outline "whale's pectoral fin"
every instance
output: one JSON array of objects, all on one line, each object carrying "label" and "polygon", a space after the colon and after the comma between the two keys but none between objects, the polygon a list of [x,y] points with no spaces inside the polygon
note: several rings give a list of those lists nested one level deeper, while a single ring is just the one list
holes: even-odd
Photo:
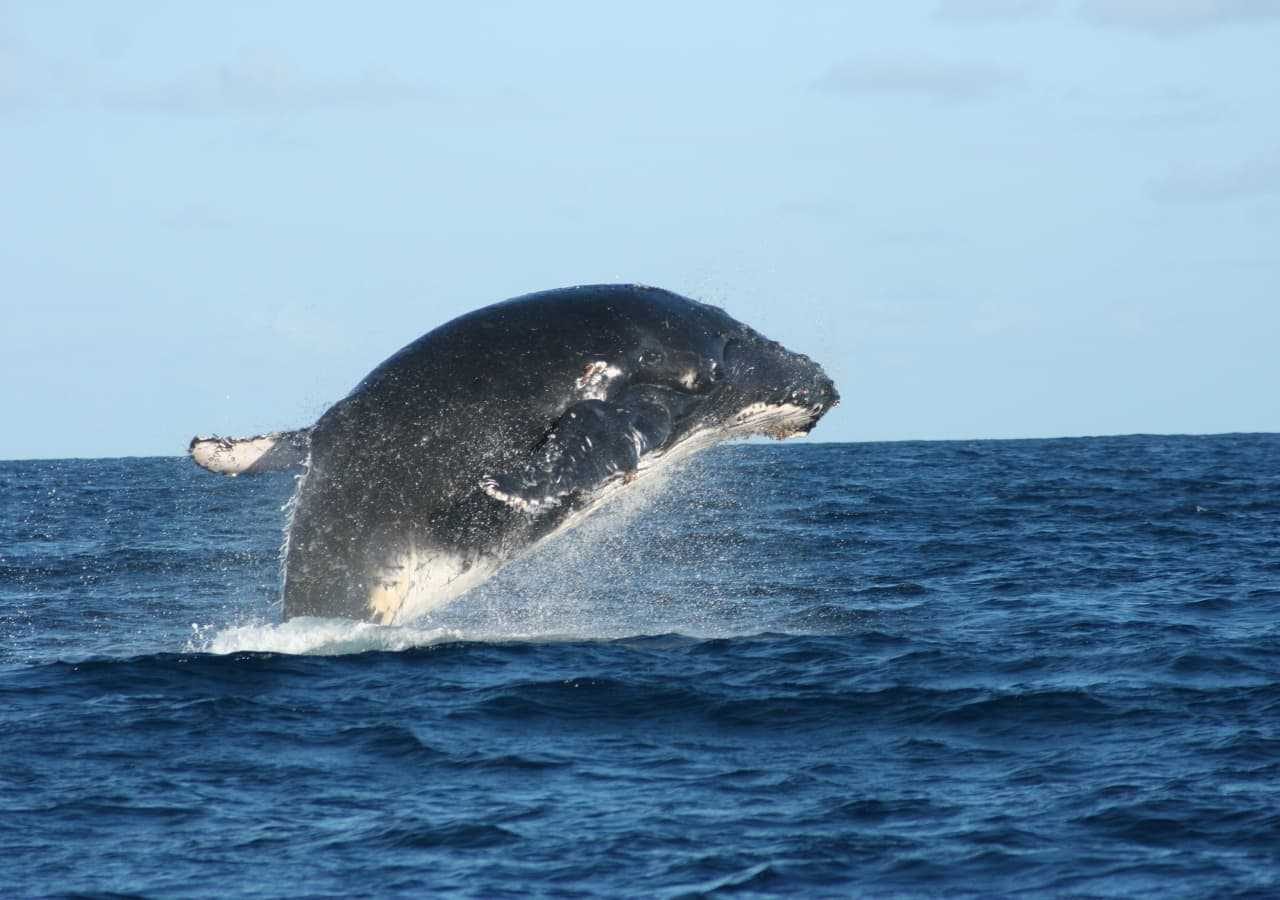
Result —
[{"label": "whale's pectoral fin", "polygon": [[191,440],[188,450],[194,462],[206,470],[225,475],[254,474],[267,471],[278,471],[305,465],[309,450],[310,428],[295,431],[275,432],[246,438],[196,437]]},{"label": "whale's pectoral fin", "polygon": [[630,478],[646,453],[662,446],[672,431],[672,418],[667,408],[647,396],[624,397],[615,402],[587,400],[571,405],[535,449],[529,462],[515,471],[485,478],[480,484],[488,495],[526,512],[537,513],[558,505],[566,496],[577,491],[589,491],[615,478]]}]

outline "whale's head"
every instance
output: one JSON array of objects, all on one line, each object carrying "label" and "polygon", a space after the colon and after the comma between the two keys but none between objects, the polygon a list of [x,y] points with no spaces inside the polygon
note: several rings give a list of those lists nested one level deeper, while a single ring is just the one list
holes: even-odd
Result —
[{"label": "whale's head", "polygon": [[841,399],[832,380],[814,360],[802,353],[795,352],[737,321],[719,308],[704,306],[706,327],[689,327],[682,333],[659,332],[662,344],[645,345],[632,364],[634,383],[659,385],[678,398],[669,404],[676,423],[670,444],[678,444],[687,437],[715,432],[718,438],[764,435],[780,439],[808,433]]},{"label": "whale's head", "polygon": [[722,353],[722,384],[711,406],[715,414],[724,417],[725,426],[736,432],[763,434],[780,439],[809,432],[840,399],[833,381],[816,362],[804,354],[791,351],[745,327],[740,334],[727,342]]}]

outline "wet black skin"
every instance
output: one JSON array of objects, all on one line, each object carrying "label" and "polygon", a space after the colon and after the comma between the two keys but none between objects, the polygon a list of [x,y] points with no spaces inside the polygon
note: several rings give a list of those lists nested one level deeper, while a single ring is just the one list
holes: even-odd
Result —
[{"label": "wet black skin", "polygon": [[[367,619],[372,573],[406,541],[444,548],[468,558],[510,559],[556,528],[594,484],[587,483],[552,507],[533,515],[487,495],[480,485],[485,479],[526,470],[584,393],[579,383],[592,363],[607,362],[623,372],[609,382],[601,409],[636,409],[644,427],[656,416],[660,452],[700,426],[716,426],[752,402],[790,402],[813,410],[809,428],[839,400],[834,385],[815,362],[759,335],[718,309],[654,287],[610,285],[568,288],[523,296],[472,312],[435,329],[389,358],[322,416],[312,430],[310,467],[296,498],[286,560],[284,616],[315,615]],[[572,471],[589,482],[587,466]]]}]

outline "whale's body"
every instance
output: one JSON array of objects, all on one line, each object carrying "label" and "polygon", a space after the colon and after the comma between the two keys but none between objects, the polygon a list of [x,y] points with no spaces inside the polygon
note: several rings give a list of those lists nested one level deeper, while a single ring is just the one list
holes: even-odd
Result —
[{"label": "whale's body", "polygon": [[213,469],[235,475],[237,458],[250,460],[244,471],[275,458],[288,464],[310,451],[292,505],[284,555],[284,616],[340,616],[389,624],[405,622],[457,597],[545,538],[568,527],[645,473],[736,435],[765,434],[780,437],[807,432],[839,398],[819,365],[768,340],[719,309],[663,290],[624,284],[561,289],[520,297],[469,313],[430,332],[386,360],[305,432],[286,432],[288,449],[272,457],[269,435],[236,457],[237,441],[192,441],[192,457],[222,461]]}]

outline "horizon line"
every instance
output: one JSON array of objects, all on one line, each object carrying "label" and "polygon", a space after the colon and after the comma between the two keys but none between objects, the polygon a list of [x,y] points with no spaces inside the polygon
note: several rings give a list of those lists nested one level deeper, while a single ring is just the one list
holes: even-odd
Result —
[{"label": "horizon line", "polygon": [[[908,438],[892,438],[861,440],[815,440],[807,439],[777,441],[761,436],[726,442],[718,446],[744,445],[749,443],[766,444],[785,444],[789,446],[894,444],[911,443],[1003,443],[1020,442],[1143,438],[1194,438],[1280,436],[1280,431],[1227,431],[1223,432],[1132,432],[1010,437]],[[184,459],[188,453],[170,454],[130,454],[111,456],[44,456],[0,458],[1,463],[81,461]]]}]

